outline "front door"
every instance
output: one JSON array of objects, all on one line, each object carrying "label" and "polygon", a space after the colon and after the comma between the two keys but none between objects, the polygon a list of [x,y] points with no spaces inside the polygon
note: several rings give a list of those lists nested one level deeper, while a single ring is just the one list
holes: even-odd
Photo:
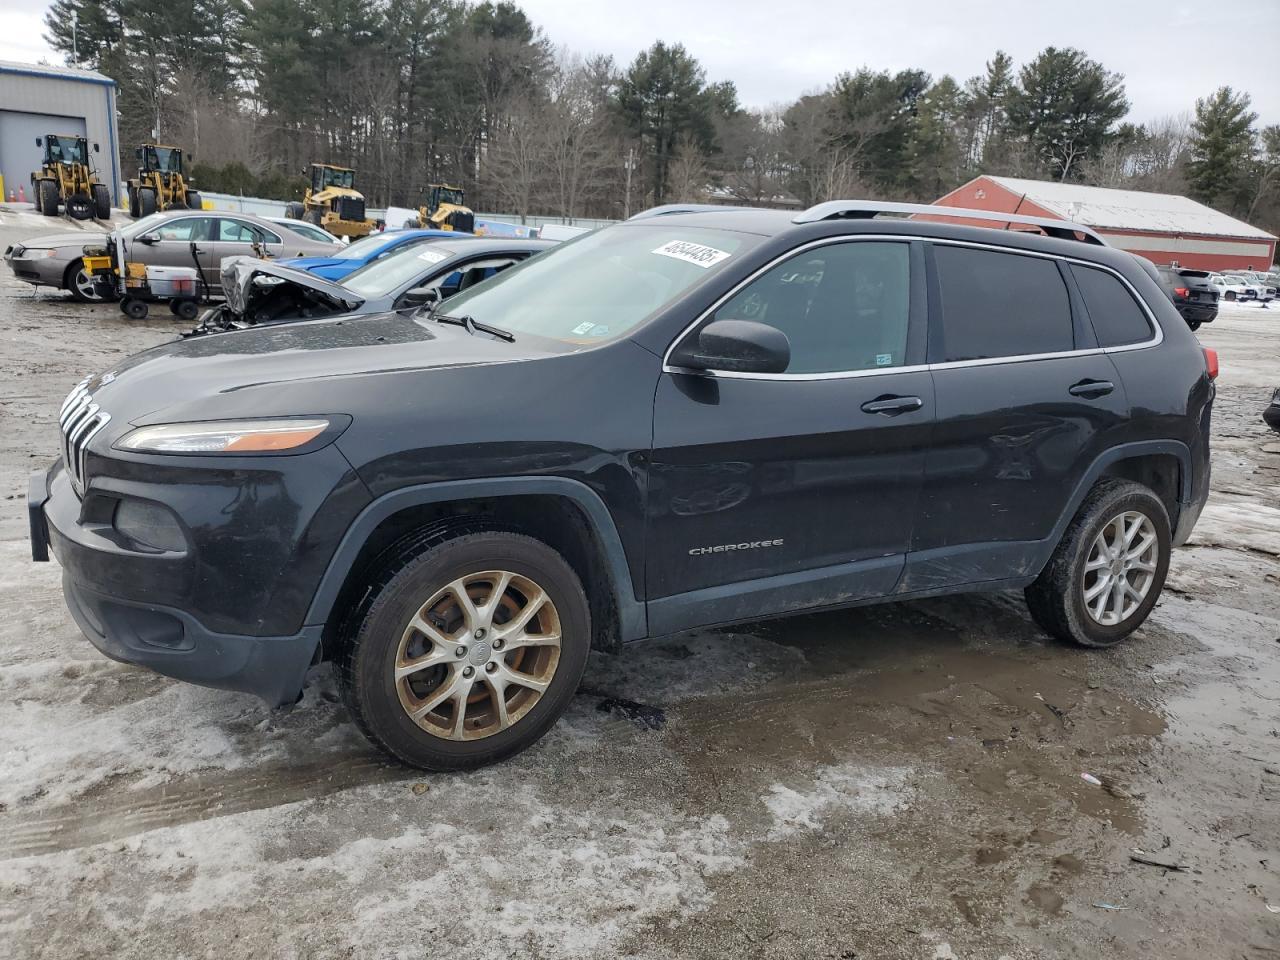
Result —
[{"label": "front door", "polygon": [[206,282],[216,286],[218,282],[217,273],[217,263],[214,256],[213,232],[217,222],[209,216],[189,216],[164,221],[149,234],[156,237],[156,242],[147,246],[136,242],[130,253],[150,264],[162,266],[199,268]]},{"label": "front door", "polygon": [[647,588],[651,632],[658,633],[854,601],[893,592],[910,539],[935,406],[931,376],[923,365],[925,309],[920,246],[907,241],[845,240],[812,246],[787,258],[737,290],[705,319],[751,319],[782,329],[791,343],[791,362],[785,373],[765,375],[664,371],[657,388],[648,511]]}]

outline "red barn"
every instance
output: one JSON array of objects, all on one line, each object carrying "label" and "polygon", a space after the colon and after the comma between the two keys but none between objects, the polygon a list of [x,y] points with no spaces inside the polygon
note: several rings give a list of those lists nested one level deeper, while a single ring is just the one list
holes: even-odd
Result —
[{"label": "red barn", "polygon": [[936,205],[971,208],[1068,220],[1092,227],[1111,245],[1138,254],[1162,265],[1176,262],[1183,266],[1211,270],[1250,269],[1267,270],[1275,260],[1277,237],[1182,196],[985,175],[972,180],[936,201]]}]

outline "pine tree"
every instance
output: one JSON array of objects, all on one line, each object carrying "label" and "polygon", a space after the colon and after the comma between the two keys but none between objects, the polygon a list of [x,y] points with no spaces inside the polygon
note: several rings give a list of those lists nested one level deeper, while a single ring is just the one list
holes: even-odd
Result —
[{"label": "pine tree", "polygon": [[1209,205],[1237,212],[1241,207],[1255,152],[1255,137],[1252,128],[1257,116],[1250,108],[1250,97],[1243,93],[1237,94],[1229,87],[1222,87],[1209,97],[1197,100],[1191,140],[1191,160],[1189,166],[1189,183],[1192,196]]}]

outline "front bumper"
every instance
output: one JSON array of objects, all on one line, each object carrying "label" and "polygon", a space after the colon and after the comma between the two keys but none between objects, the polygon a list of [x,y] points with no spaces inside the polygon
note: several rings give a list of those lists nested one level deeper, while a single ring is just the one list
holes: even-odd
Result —
[{"label": "front bumper", "polygon": [[142,580],[161,587],[172,587],[178,574],[172,557],[132,555],[76,521],[74,504],[51,501],[51,487],[61,501],[74,496],[58,467],[32,476],[27,497],[33,561],[47,561],[51,551],[63,568],[63,592],[69,611],[86,638],[105,656],[190,683],[257,695],[273,707],[295,703],[305,675],[319,648],[323,625],[303,626],[298,633],[287,636],[254,636],[215,632],[187,612],[166,604],[124,598],[117,593],[126,582]]},{"label": "front bumper", "polygon": [[58,257],[36,259],[6,254],[5,261],[18,279],[32,284],[61,288],[68,262]]},{"label": "front bumper", "polygon": [[214,633],[203,628],[194,618],[180,610],[117,600],[75,583],[68,572],[63,573],[63,592],[70,612],[82,632],[101,653],[114,660],[144,667],[166,676],[199,685],[254,694],[273,707],[295,703],[320,643],[322,626],[305,627],[299,634],[288,637],[255,637]]}]

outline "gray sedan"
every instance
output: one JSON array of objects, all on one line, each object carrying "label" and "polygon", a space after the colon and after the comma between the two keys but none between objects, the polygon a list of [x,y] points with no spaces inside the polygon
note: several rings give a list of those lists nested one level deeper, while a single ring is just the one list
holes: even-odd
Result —
[{"label": "gray sedan", "polygon": [[[252,215],[214,211],[180,211],[154,214],[119,228],[118,233],[125,239],[128,260],[153,265],[199,267],[211,293],[219,294],[221,260],[226,257],[264,252],[271,257],[315,256],[332,254],[333,244],[315,240]],[[83,269],[84,248],[106,246],[108,234],[82,231],[35,238],[11,245],[4,251],[4,259],[17,278],[35,285],[69,290],[76,299],[90,303],[104,299]]]}]

